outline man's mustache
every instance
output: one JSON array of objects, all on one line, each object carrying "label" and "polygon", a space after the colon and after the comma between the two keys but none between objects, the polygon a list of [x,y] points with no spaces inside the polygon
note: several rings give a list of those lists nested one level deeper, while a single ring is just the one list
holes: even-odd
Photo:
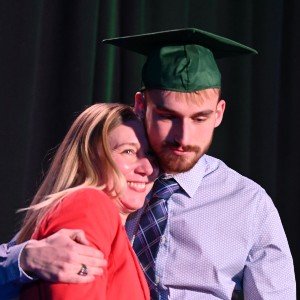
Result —
[{"label": "man's mustache", "polygon": [[164,148],[171,148],[180,149],[180,151],[193,152],[198,152],[200,151],[200,147],[196,146],[188,145],[181,145],[177,142],[164,142],[163,145]]}]

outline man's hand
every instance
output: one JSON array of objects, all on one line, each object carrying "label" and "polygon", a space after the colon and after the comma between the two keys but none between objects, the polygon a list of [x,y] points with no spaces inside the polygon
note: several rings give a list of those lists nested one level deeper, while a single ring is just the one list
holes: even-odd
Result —
[{"label": "man's hand", "polygon": [[[106,267],[107,263],[104,259],[102,253],[94,248],[90,247],[83,231],[81,230],[74,230],[62,229],[56,233],[42,240],[30,240],[21,253],[20,261],[21,267],[26,273],[30,274],[34,277],[54,282],[75,283],[82,283],[91,282],[94,278],[95,275],[101,275],[103,272],[103,268]],[[81,276],[77,274],[81,268],[83,264],[87,266],[88,274],[87,276]]]}]

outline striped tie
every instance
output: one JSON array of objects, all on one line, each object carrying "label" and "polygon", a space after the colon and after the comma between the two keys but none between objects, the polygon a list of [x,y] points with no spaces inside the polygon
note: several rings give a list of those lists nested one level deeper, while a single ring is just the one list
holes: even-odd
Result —
[{"label": "striped tie", "polygon": [[153,300],[158,299],[158,294],[157,285],[155,279],[155,260],[157,255],[159,243],[167,222],[168,213],[166,200],[168,200],[173,193],[179,190],[179,186],[173,178],[163,178],[159,177],[154,183],[152,196],[140,220],[138,230],[133,245],[134,250],[138,257],[143,270],[145,274],[150,288],[151,298]]}]

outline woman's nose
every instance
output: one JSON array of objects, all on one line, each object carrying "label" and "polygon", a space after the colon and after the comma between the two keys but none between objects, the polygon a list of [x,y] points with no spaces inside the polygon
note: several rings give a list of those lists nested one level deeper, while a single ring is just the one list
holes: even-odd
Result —
[{"label": "woman's nose", "polygon": [[141,157],[143,158],[139,158],[138,165],[136,169],[137,172],[147,176],[151,175],[154,171],[154,169],[153,165],[147,157]]}]

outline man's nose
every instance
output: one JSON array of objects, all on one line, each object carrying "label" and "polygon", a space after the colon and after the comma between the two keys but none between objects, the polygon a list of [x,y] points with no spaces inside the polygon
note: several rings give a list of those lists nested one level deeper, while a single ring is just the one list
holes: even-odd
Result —
[{"label": "man's nose", "polygon": [[177,123],[175,128],[174,129],[174,141],[183,146],[185,145],[189,145],[190,143],[189,138],[190,140],[190,136],[191,130],[189,122],[186,120],[181,120],[181,121]]}]

